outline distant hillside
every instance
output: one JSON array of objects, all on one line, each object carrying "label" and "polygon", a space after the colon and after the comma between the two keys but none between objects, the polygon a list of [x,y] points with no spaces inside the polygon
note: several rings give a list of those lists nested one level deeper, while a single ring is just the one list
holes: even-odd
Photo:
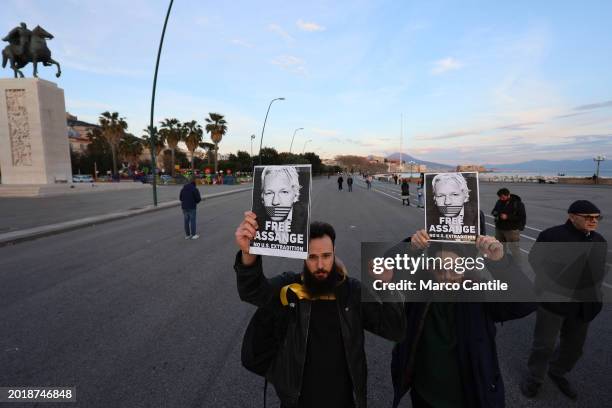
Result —
[{"label": "distant hillside", "polygon": [[[413,161],[417,164],[427,165],[428,170],[438,169],[441,170],[448,170],[455,169],[455,166],[451,166],[439,163],[421,160],[407,154],[402,153],[402,161],[406,163]],[[398,160],[401,153],[397,152],[391,154],[387,156],[387,159]]]},{"label": "distant hillside", "polygon": [[[583,160],[559,160],[555,161],[549,160],[535,160],[523,162],[507,164],[484,164],[485,168],[493,170],[500,170],[509,171],[514,170],[540,172],[595,172],[596,164],[592,159],[585,159]],[[600,169],[603,170],[610,166],[608,162],[601,162]]]}]

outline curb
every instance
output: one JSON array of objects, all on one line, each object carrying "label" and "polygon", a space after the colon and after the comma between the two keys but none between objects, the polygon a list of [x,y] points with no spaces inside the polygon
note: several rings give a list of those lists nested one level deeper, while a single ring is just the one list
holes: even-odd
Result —
[{"label": "curb", "polygon": [[[172,201],[161,203],[156,207],[152,205],[137,209],[83,218],[59,223],[24,229],[2,234],[0,234],[0,247],[11,245],[26,241],[70,231],[90,226],[130,217],[175,207],[181,204],[179,200]],[[203,201],[209,199],[238,193],[252,190],[252,187],[239,189],[207,195],[203,197]]]}]

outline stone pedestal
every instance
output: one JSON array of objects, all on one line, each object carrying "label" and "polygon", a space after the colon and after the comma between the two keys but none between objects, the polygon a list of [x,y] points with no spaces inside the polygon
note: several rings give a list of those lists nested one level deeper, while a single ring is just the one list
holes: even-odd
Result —
[{"label": "stone pedestal", "polygon": [[71,165],[67,130],[64,92],[55,83],[35,78],[20,78],[16,79],[0,79],[0,168],[2,184],[50,184],[60,182],[72,182]]}]

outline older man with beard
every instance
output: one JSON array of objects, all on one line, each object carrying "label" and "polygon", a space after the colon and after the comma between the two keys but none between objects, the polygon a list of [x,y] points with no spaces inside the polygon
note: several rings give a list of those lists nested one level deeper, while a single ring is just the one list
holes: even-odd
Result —
[{"label": "older man with beard", "polygon": [[307,258],[301,273],[287,272],[267,280],[263,273],[262,258],[249,253],[249,243],[255,236],[258,226],[255,213],[248,211],[235,233],[236,244],[240,249],[236,257],[234,266],[240,298],[259,307],[271,307],[288,322],[283,345],[278,351],[267,373],[266,377],[274,386],[283,407],[347,408],[352,407],[362,408],[367,406],[367,372],[364,345],[364,329],[393,341],[400,341],[404,337],[406,322],[401,303],[361,302],[361,285],[359,281],[348,276],[345,268],[335,255],[335,230],[328,223],[314,222],[310,225],[310,238]]}]

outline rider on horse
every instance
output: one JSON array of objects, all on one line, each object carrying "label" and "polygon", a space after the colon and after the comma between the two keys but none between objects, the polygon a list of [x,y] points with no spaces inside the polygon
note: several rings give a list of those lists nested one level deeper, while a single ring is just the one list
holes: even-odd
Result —
[{"label": "rider on horse", "polygon": [[23,55],[26,51],[29,44],[32,33],[27,27],[26,23],[21,22],[19,26],[12,29],[2,40],[8,42],[12,45],[13,51],[13,55],[18,56]]}]

